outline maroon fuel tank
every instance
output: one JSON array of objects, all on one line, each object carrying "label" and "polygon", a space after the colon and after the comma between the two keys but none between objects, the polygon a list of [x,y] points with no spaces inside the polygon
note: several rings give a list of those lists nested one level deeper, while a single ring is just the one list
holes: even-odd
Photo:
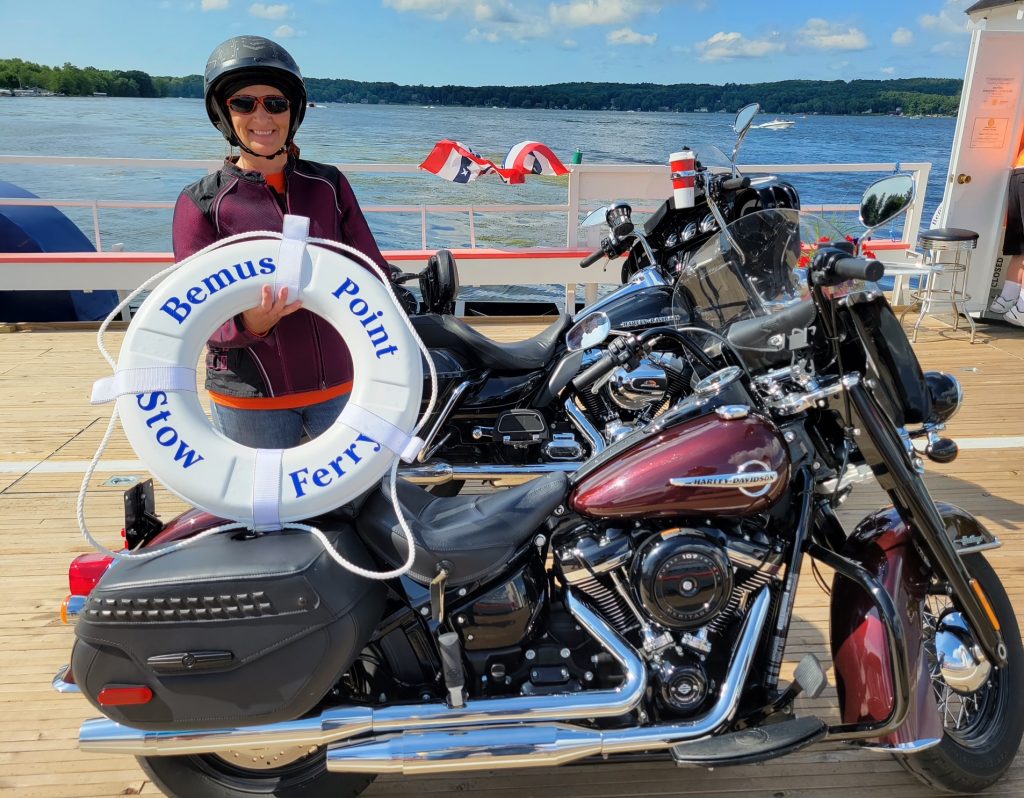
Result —
[{"label": "maroon fuel tank", "polygon": [[605,518],[635,518],[697,514],[708,517],[745,515],[763,512],[775,504],[785,491],[790,479],[790,459],[781,434],[771,421],[755,415],[729,419],[710,413],[665,429],[604,463],[583,477],[573,490],[569,500],[573,510],[583,515]]}]

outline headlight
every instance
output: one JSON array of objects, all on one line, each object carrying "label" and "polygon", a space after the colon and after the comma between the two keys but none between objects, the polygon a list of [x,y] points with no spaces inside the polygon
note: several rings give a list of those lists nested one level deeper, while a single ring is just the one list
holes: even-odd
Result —
[{"label": "headlight", "polygon": [[940,424],[947,422],[959,409],[963,400],[963,392],[961,384],[953,375],[939,371],[926,371],[924,375],[930,396],[932,411],[927,423]]}]

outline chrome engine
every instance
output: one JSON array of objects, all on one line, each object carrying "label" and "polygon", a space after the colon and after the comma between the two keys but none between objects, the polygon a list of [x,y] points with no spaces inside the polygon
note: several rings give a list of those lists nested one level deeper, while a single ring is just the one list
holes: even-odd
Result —
[{"label": "chrome engine", "polygon": [[687,716],[702,710],[722,677],[722,660],[728,658],[734,644],[735,624],[746,616],[753,599],[763,587],[779,579],[782,568],[780,548],[755,533],[707,528],[674,528],[657,531],[642,529],[600,529],[582,520],[568,536],[563,536],[554,549],[558,569],[565,583],[583,595],[612,627],[635,645],[647,662],[659,712],[674,716]]}]

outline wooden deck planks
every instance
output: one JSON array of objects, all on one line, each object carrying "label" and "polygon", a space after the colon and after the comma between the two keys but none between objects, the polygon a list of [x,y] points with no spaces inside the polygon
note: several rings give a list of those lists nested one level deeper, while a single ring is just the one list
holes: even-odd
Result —
[{"label": "wooden deck planks", "polygon": [[[109,371],[95,346],[94,331],[50,331],[0,333],[0,388],[7,398],[0,410],[0,467],[29,464],[14,473],[0,473],[0,794],[25,798],[80,798],[157,793],[130,758],[80,754],[76,746],[78,724],[95,713],[81,697],[56,695],[48,686],[55,670],[67,660],[73,633],[56,619],[59,602],[67,592],[66,567],[72,555],[91,550],[78,531],[74,512],[82,473],[59,473],[30,467],[40,461],[49,467],[90,460],[105,429],[110,409],[87,404],[92,381]],[[759,798],[810,798],[814,796],[858,796],[868,789],[874,798],[921,798],[932,795],[886,755],[834,745],[821,746],[761,765],[714,770],[679,769],[670,763],[623,763],[473,774],[465,776],[381,777],[365,795],[377,797],[464,792],[499,798],[547,798],[553,794],[598,798],[630,795]],[[931,324],[922,330],[916,348],[926,368],[942,368],[957,375],[966,390],[965,408],[949,427],[952,437],[1024,436],[1024,400],[1020,395],[1024,332],[1000,327],[979,326],[978,344],[966,344],[966,335]],[[1024,611],[1024,545],[1017,534],[1024,528],[1024,508],[1020,503],[1024,448],[965,450],[951,466],[930,466],[928,484],[935,494],[977,514],[1006,544],[989,556],[1003,578],[1020,614]],[[815,653],[828,666],[828,603],[808,569],[801,581],[784,671],[786,676],[805,652]],[[121,486],[103,487],[107,477],[137,472],[107,469],[92,475],[87,506],[88,523],[105,544],[116,547],[122,519]],[[843,509],[844,522],[853,522],[886,501],[878,488],[860,486]],[[987,795],[1024,796],[1024,756],[1019,756],[1010,772]],[[537,332],[541,325],[480,322],[486,333],[499,340],[514,340]],[[835,691],[831,686],[819,700],[802,702],[802,709],[835,719]],[[137,459],[119,432],[104,456],[105,461]],[[158,487],[158,509],[165,519],[185,508],[182,502]],[[109,335],[109,351],[117,352],[121,332]]]}]

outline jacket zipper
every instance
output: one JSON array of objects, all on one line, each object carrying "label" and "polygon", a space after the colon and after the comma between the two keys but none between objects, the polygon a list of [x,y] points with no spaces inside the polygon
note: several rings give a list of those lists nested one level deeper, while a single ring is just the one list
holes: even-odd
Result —
[{"label": "jacket zipper", "polygon": [[310,313],[310,317],[316,346],[318,355],[319,377],[321,391],[326,389],[326,366],[324,360],[322,343],[318,328],[317,319],[316,314]]}]

